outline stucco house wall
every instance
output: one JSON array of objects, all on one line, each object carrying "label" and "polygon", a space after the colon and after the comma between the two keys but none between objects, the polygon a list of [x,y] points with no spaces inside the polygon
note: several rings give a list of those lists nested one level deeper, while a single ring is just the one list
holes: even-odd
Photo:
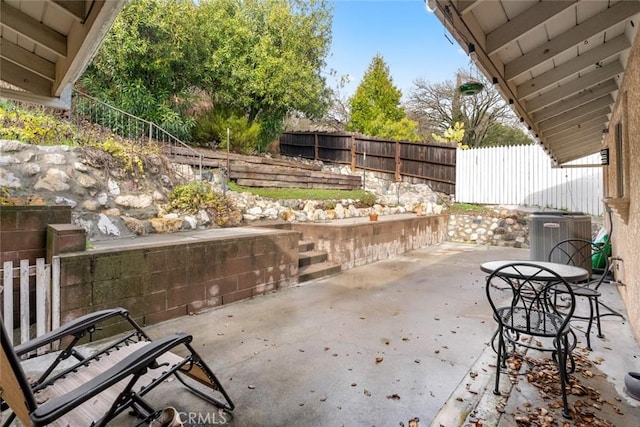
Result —
[{"label": "stucco house wall", "polygon": [[[640,262],[637,262],[640,245],[640,147],[639,139],[640,131],[640,37],[637,37],[630,52],[629,58],[617,101],[609,123],[608,131],[604,139],[604,147],[609,149],[610,166],[606,166],[603,174],[605,180],[604,187],[605,201],[613,210],[612,222],[613,228],[612,238],[613,256],[622,260],[614,263],[614,272],[616,279],[625,285],[618,288],[625,304],[636,339],[640,342]],[[622,137],[622,150],[618,150],[617,133]],[[621,185],[617,185],[620,179],[620,171],[622,171]]]}]

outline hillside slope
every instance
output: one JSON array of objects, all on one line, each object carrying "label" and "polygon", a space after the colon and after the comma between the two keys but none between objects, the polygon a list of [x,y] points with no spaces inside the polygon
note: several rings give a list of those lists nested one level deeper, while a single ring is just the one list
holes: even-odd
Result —
[{"label": "hillside slope", "polygon": [[145,177],[139,177],[127,173],[104,159],[107,154],[89,148],[61,146],[37,146],[10,140],[0,140],[0,185],[5,203],[17,205],[70,206],[74,223],[84,227],[91,239],[119,237],[153,231],[138,229],[146,226],[141,221],[156,217],[161,213],[170,191],[175,185],[186,182],[192,175],[191,168],[181,168],[171,163],[162,155],[149,155]]}]

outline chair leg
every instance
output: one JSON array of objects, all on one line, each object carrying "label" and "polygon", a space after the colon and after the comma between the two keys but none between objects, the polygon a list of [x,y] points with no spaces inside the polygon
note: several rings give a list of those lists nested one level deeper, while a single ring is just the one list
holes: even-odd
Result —
[{"label": "chair leg", "polygon": [[566,389],[568,382],[567,366],[566,366],[569,349],[569,344],[567,336],[563,337],[561,342],[558,342],[557,350],[558,352],[558,366],[561,382],[562,393],[563,409],[562,413],[564,417],[568,419],[572,419],[571,412],[570,414],[569,408]]},{"label": "chair leg", "polygon": [[[11,425],[13,421],[16,417],[16,414],[12,412],[7,418],[5,421],[5,424],[4,422],[3,427],[7,427]],[[0,414],[0,418],[2,415],[0,412]],[[1,421],[1,418],[0,419]]]},{"label": "chair leg", "polygon": [[600,304],[598,298],[599,297],[595,297],[595,304],[596,318],[598,334],[598,338],[604,338],[604,336],[602,333],[601,325],[601,321],[600,318],[601,318],[599,306]]},{"label": "chair leg", "polygon": [[[585,335],[587,343],[586,349],[590,351],[592,350],[590,338],[590,334],[593,323],[594,316],[594,312],[593,299],[591,298],[587,298],[589,305],[589,315],[588,322],[585,334]],[[598,329],[600,329],[599,324],[599,319],[598,322]]]},{"label": "chair leg", "polygon": [[608,311],[609,312],[600,315],[600,317],[611,316],[615,316],[619,317],[623,320],[625,320],[625,316],[607,305],[599,301],[599,306],[601,306],[607,309]]},{"label": "chair leg", "polygon": [[506,357],[506,349],[503,335],[502,328],[498,328],[498,346],[496,368],[496,375],[494,391],[493,393],[496,395],[500,395],[499,386],[501,369],[503,364],[505,363],[504,360]]}]

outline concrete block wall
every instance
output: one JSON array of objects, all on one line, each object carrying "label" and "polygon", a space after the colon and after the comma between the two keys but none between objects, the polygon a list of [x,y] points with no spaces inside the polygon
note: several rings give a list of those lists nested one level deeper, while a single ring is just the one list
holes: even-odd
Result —
[{"label": "concrete block wall", "polygon": [[[84,314],[97,310],[121,306],[129,310],[133,318],[142,324],[150,324],[190,314],[194,314],[203,309],[214,307],[273,291],[296,284],[298,275],[298,247],[299,233],[285,230],[263,230],[258,233],[232,237],[201,239],[194,242],[82,252],[61,255],[61,323],[66,322]],[[121,331],[125,326],[117,323],[100,332],[100,336],[108,336]]]},{"label": "concrete block wall", "polygon": [[298,223],[292,224],[292,229],[301,232],[305,240],[311,240],[315,242],[315,249],[327,251],[329,261],[341,265],[343,270],[389,258],[389,257],[445,241],[447,233],[447,226],[449,215],[436,215],[418,216],[414,214],[381,216],[378,221],[369,221],[364,218],[357,218],[350,220],[333,221],[326,223]]},{"label": "concrete block wall", "polygon": [[0,263],[7,261],[13,261],[15,266],[21,259],[29,259],[31,264],[35,264],[35,259],[46,256],[47,228],[48,224],[71,224],[71,208],[66,206],[1,206],[0,211]]}]

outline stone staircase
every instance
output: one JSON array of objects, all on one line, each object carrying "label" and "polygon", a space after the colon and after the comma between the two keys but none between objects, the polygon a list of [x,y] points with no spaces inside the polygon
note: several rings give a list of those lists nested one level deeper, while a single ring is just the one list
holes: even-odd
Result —
[{"label": "stone staircase", "polygon": [[341,266],[333,264],[327,261],[327,253],[324,251],[315,250],[315,245],[313,241],[300,240],[298,245],[299,251],[299,260],[298,281],[301,283],[326,276],[337,273],[341,271]]}]

